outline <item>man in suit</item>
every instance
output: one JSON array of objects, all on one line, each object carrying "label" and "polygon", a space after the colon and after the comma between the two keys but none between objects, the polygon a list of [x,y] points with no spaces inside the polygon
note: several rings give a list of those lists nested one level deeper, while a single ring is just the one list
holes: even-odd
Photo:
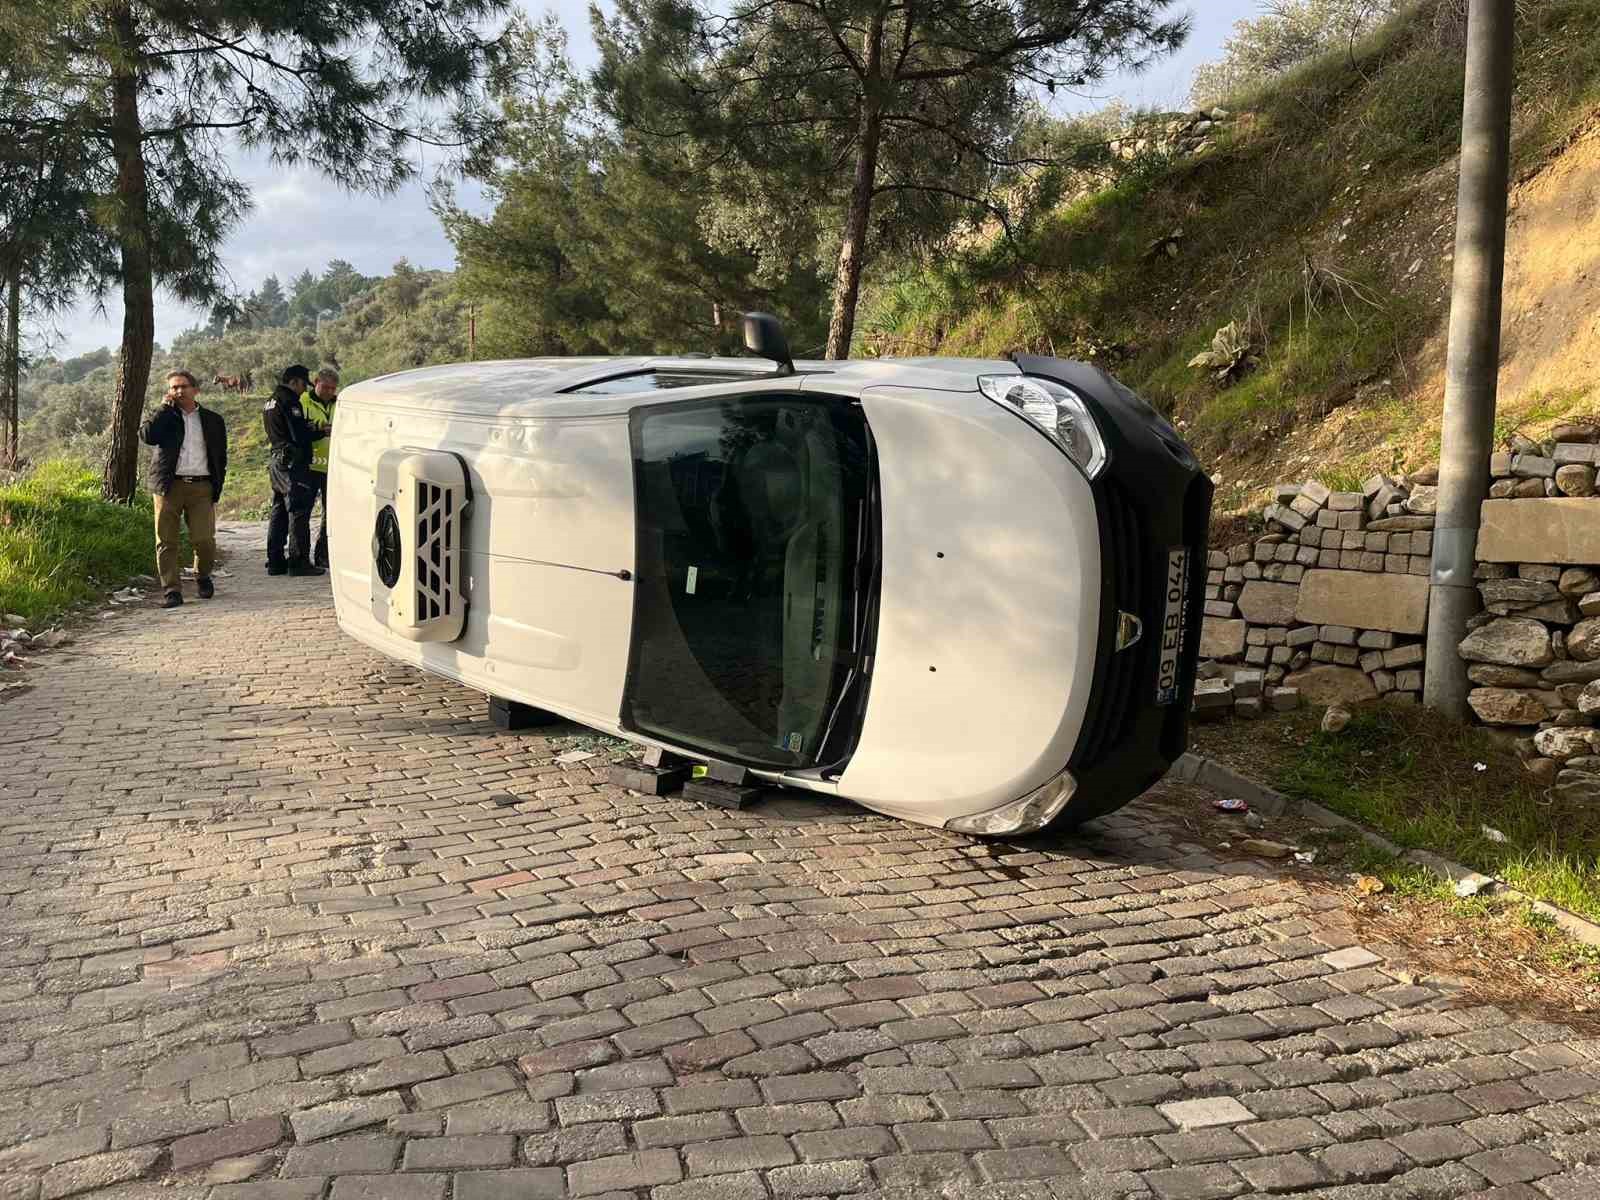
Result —
[{"label": "man in suit", "polygon": [[158,574],[165,593],[163,608],[175,608],[183,603],[178,557],[181,526],[186,523],[195,554],[198,598],[207,599],[214,597],[212,573],[215,557],[215,506],[222,492],[227,463],[226,427],[222,416],[197,404],[198,381],[190,371],[178,370],[167,375],[167,390],[160,409],[141,426],[141,441],[152,447],[147,484],[154,498]]},{"label": "man in suit", "polygon": [[268,575],[319,576],[326,572],[310,562],[310,516],[316,494],[311,467],[315,442],[327,436],[309,421],[301,401],[310,384],[310,371],[298,363],[285,369],[263,412],[265,430],[271,449],[268,468],[274,494],[267,535],[267,571]]}]

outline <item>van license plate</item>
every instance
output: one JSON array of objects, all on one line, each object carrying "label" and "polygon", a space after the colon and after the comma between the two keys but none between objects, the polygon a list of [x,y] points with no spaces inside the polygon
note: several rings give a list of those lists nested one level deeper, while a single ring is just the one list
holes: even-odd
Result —
[{"label": "van license plate", "polygon": [[1157,705],[1169,705],[1177,699],[1179,690],[1179,667],[1187,624],[1187,608],[1190,553],[1186,546],[1169,549],[1164,612],[1162,626],[1156,698]]}]

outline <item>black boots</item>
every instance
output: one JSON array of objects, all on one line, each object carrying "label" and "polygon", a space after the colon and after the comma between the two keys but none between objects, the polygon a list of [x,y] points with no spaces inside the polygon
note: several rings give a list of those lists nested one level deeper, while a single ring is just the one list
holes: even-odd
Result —
[{"label": "black boots", "polygon": [[166,591],[162,607],[165,609],[170,609],[182,606],[183,600],[181,592],[177,590]]},{"label": "black boots", "polygon": [[213,580],[210,576],[200,576],[197,581],[197,594],[200,599],[208,600],[214,597],[215,592]]},{"label": "black boots", "polygon": [[286,567],[286,573],[292,577],[300,577],[321,576],[325,574],[324,568],[314,566],[307,562],[291,563]]}]

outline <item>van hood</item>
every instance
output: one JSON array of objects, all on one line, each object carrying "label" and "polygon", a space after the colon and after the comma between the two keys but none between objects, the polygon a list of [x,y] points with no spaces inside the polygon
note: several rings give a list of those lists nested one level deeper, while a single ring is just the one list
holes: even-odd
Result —
[{"label": "van hood", "polygon": [[1016,800],[1064,770],[1087,712],[1096,651],[1101,559],[1095,502],[1087,480],[1054,443],[1022,418],[976,393],[938,392],[879,386],[863,390],[862,401],[877,448],[881,499],[882,565],[877,638],[861,738],[840,779],[840,791],[876,810],[935,825]]}]

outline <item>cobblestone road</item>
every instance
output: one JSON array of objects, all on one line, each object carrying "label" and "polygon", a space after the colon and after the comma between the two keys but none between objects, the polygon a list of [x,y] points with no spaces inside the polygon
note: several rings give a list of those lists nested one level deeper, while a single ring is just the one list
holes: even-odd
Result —
[{"label": "cobblestone road", "polygon": [[1354,943],[1337,902],[1187,843],[1160,806],[1136,806],[1082,834],[995,847],[826,804],[785,800],[737,815],[608,788],[596,762],[553,762],[584,731],[560,726],[548,737],[502,735],[485,722],[483,697],[387,663],[337,633],[322,580],[267,580],[254,550],[238,554],[216,602],[121,616],[50,657],[33,690],[0,706],[7,760],[0,775],[0,1147],[0,1198],[71,1196],[440,1200],[565,1197],[730,1200],[852,1195],[1046,1198],[1275,1196],[1600,1198],[1600,1043],[1410,983],[1400,965]]}]

